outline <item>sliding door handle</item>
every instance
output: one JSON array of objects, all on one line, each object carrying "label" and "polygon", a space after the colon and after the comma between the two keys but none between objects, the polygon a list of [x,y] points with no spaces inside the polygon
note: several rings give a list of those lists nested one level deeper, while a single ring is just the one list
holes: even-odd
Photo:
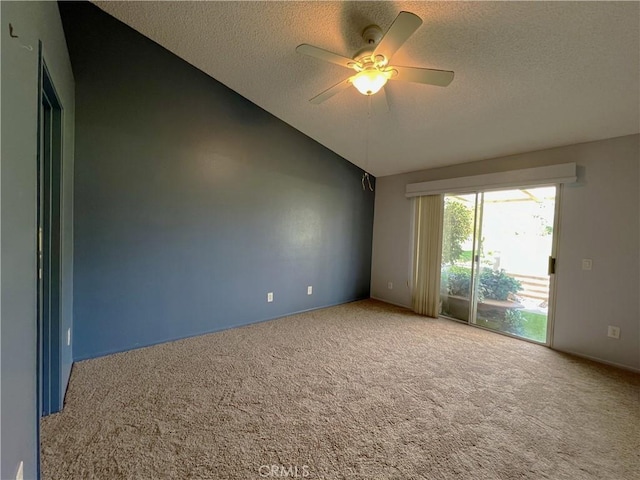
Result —
[{"label": "sliding door handle", "polygon": [[549,256],[548,261],[548,275],[551,275],[556,273],[556,258],[551,256]]}]

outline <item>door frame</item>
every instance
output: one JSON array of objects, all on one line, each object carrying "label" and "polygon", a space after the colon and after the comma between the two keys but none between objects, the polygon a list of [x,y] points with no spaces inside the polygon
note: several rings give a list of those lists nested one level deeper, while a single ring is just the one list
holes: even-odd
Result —
[{"label": "door frame", "polygon": [[564,189],[564,183],[554,184],[556,188],[555,206],[553,232],[552,247],[551,257],[554,259],[554,272],[549,274],[550,278],[548,307],[547,326],[547,346],[553,348],[553,335],[555,323],[556,299],[557,272],[558,262],[558,250],[559,240],[561,233],[560,227],[561,205],[562,196]]},{"label": "door frame", "polygon": [[39,45],[39,65],[37,159],[36,249],[37,263],[36,268],[37,342],[37,364],[38,418],[59,411],[61,407],[61,390],[63,337],[62,326],[62,218],[63,166],[62,156],[63,148],[63,108],[42,53],[42,43]]},{"label": "door frame", "polygon": [[477,307],[477,291],[479,279],[477,278],[478,262],[478,252],[481,240],[477,237],[482,236],[482,228],[484,200],[484,193],[488,192],[520,189],[524,187],[515,185],[496,188],[464,190],[443,193],[443,197],[450,194],[475,195],[473,239],[473,252],[471,266],[472,281],[470,288],[468,321],[443,315],[439,316],[455,321],[502,335],[544,346],[553,347],[553,332],[555,320],[557,264],[560,227],[561,198],[563,187],[563,183],[545,183],[533,185],[526,185],[527,188],[556,187],[554,211],[553,235],[550,256],[556,260],[556,268],[554,272],[549,274],[549,297],[547,315],[547,328],[546,341],[543,343],[507,332],[490,329],[476,323]]}]

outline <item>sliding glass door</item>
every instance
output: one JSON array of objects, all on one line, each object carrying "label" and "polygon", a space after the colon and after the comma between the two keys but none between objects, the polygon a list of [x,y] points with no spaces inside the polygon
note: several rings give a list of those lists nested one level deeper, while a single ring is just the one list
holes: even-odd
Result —
[{"label": "sliding glass door", "polygon": [[552,269],[554,221],[555,217],[556,186],[480,192],[465,195],[453,194],[445,195],[445,206],[442,253],[441,314],[478,326],[542,343],[548,343],[550,270]]}]

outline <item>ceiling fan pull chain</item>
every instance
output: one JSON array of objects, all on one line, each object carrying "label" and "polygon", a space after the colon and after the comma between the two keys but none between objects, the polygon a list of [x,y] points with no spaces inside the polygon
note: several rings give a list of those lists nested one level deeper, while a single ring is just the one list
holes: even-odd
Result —
[{"label": "ceiling fan pull chain", "polygon": [[366,179],[369,190],[373,192],[374,191],[371,182],[369,174],[367,171],[368,170],[369,156],[369,140],[370,136],[371,110],[371,96],[368,96],[367,124],[366,125],[365,151],[365,166],[364,171],[362,178],[362,186],[364,191],[366,191],[365,180]]},{"label": "ceiling fan pull chain", "polygon": [[369,136],[371,117],[371,96],[368,96],[367,119],[366,129],[365,144],[365,157],[364,172],[362,178],[362,185],[363,191],[366,191],[365,180],[366,179],[369,190],[373,192],[373,188],[371,182],[370,177],[367,171],[368,170],[369,150]]}]

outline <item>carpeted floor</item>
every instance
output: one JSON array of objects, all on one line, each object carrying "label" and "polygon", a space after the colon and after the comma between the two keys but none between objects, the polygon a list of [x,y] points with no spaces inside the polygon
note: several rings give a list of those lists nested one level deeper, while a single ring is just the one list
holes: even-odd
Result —
[{"label": "carpeted floor", "polygon": [[217,333],[81,362],[74,366],[64,411],[42,420],[42,471],[44,479],[250,479],[271,478],[345,479],[637,479],[640,466],[640,375],[581,360],[543,347],[444,320],[428,319],[380,302],[367,300]]}]

